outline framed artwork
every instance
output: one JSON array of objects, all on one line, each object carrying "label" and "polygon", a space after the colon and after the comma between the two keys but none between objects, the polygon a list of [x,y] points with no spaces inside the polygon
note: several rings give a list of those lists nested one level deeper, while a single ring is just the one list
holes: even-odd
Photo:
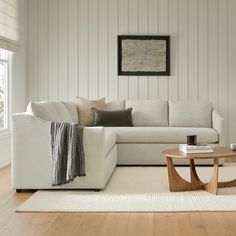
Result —
[{"label": "framed artwork", "polygon": [[118,35],[118,75],[141,76],[156,76],[154,75],[169,76],[170,74],[170,36],[141,35]]}]

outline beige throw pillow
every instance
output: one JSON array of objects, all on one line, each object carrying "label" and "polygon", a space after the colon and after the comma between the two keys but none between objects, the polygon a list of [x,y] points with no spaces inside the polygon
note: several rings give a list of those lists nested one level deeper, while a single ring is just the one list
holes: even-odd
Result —
[{"label": "beige throw pillow", "polygon": [[78,97],[76,99],[76,103],[79,115],[79,122],[81,125],[88,126],[92,126],[94,123],[94,112],[90,109],[93,107],[99,109],[105,109],[106,105],[105,104],[105,98],[104,98],[97,100],[89,100],[84,98]]}]

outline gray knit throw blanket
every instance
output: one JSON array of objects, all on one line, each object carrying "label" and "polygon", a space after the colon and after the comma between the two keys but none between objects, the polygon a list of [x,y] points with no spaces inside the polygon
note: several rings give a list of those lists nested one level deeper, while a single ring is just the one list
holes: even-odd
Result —
[{"label": "gray knit throw blanket", "polygon": [[68,183],[68,182],[73,181],[75,177],[80,176],[85,176],[85,156],[83,146],[83,135],[84,127],[77,124],[68,123],[64,122],[51,122],[51,132],[50,130],[51,138],[51,146],[52,168],[52,186],[55,186]]}]

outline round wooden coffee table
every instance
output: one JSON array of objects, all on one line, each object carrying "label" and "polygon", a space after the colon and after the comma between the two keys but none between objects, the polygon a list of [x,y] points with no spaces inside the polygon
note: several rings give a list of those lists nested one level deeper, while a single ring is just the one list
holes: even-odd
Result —
[{"label": "round wooden coffee table", "polygon": [[[231,187],[236,187],[236,179],[231,181],[225,182],[218,182],[219,162],[219,158],[225,158],[236,157],[236,151],[232,151],[229,147],[215,147],[213,153],[189,154],[184,153],[176,149],[172,149],[163,151],[163,153],[166,157],[168,170],[169,186],[171,192],[183,191],[198,190],[204,190],[210,192],[208,193],[217,194],[218,188]],[[197,174],[194,161],[196,159],[213,159],[213,175],[209,183],[203,183]],[[190,169],[191,183],[182,178],[177,172],[173,163],[173,159],[188,159],[190,162]]]}]

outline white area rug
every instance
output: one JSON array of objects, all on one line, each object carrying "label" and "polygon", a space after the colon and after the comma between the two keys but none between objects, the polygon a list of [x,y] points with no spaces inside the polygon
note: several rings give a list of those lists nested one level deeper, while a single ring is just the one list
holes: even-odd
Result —
[{"label": "white area rug", "polygon": [[[66,190],[60,190],[38,191],[29,199],[16,209],[17,212],[171,212],[194,211],[236,211],[236,187],[220,189],[217,196],[208,193],[204,191],[194,191],[169,193],[167,171],[166,167],[117,167],[106,188],[99,192],[92,191]],[[221,167],[219,179],[222,181],[231,180],[236,178],[236,165]],[[200,177],[204,176],[201,181],[207,181],[211,178],[212,171],[212,167],[198,167],[197,170]],[[185,167],[179,167],[178,172],[188,180],[189,178],[189,168]]]}]

